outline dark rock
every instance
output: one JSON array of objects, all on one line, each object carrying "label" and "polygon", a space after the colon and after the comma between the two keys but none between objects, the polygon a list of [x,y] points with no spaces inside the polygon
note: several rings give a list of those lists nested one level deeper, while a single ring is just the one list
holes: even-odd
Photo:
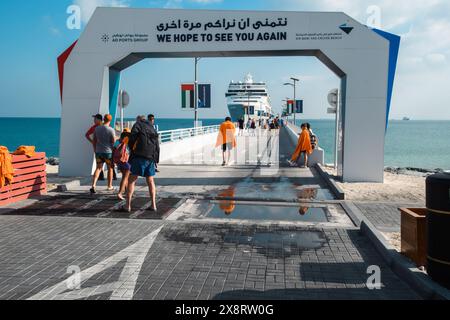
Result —
[{"label": "dark rock", "polygon": [[47,159],[47,164],[52,165],[54,166],[59,165],[59,158],[52,157]]}]

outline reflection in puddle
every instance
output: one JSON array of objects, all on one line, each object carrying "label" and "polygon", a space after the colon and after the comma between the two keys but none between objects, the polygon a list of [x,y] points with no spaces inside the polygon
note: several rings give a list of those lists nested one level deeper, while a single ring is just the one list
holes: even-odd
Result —
[{"label": "reflection in puddle", "polygon": [[285,221],[308,222],[328,222],[327,209],[320,207],[314,207],[310,208],[306,207],[283,206],[263,205],[258,205],[240,204],[236,205],[235,201],[227,201],[223,200],[218,203],[213,205],[211,209],[207,214],[208,218],[230,219],[247,220],[264,220]]},{"label": "reflection in puddle", "polygon": [[291,200],[295,199],[302,200],[333,200],[334,198],[331,192],[327,189],[321,189],[320,186],[303,186],[293,183],[287,177],[281,177],[279,181],[275,181],[268,183],[256,182],[253,178],[249,177],[244,180],[224,190],[221,190],[218,194],[219,197],[225,197],[221,194],[231,194],[231,187],[235,195],[226,197],[234,197],[246,199],[282,199]]},{"label": "reflection in puddle", "polygon": [[296,191],[299,193],[297,195],[298,199],[315,199],[317,198],[318,190],[316,189],[311,188],[307,188],[305,189],[300,190]]},{"label": "reflection in puddle", "polygon": [[[219,203],[220,210],[221,210],[227,215],[231,215],[235,209],[236,203],[234,200],[220,200]],[[235,196],[235,187],[229,187],[229,188],[221,192],[218,196],[224,198],[228,198],[228,199],[236,197]]]},{"label": "reflection in puddle", "polygon": [[304,216],[308,213],[309,209],[308,207],[301,207],[299,210],[299,214],[302,216]]}]

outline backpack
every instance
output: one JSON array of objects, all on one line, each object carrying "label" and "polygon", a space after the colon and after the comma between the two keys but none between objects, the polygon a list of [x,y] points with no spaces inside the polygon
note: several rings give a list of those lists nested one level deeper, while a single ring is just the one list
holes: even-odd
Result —
[{"label": "backpack", "polygon": [[315,148],[316,150],[317,144],[317,139],[316,135],[311,135],[310,138],[313,151]]},{"label": "backpack", "polygon": [[116,165],[117,164],[127,163],[129,159],[129,155],[127,151],[127,145],[123,143],[122,143],[114,150],[113,157],[113,161]]}]

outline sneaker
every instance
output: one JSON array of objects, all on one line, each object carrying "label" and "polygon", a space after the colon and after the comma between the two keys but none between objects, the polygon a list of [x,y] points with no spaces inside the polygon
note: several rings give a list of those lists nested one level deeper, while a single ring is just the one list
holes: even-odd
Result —
[{"label": "sneaker", "polygon": [[288,160],[289,163],[291,167],[298,167],[298,164],[297,163],[290,160]]}]

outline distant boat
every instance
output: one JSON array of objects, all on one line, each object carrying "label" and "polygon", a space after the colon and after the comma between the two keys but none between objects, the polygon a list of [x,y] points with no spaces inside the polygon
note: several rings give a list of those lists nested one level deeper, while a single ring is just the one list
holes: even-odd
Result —
[{"label": "distant boat", "polygon": [[410,118],[409,117],[405,117],[401,120],[406,121],[410,121]]}]

